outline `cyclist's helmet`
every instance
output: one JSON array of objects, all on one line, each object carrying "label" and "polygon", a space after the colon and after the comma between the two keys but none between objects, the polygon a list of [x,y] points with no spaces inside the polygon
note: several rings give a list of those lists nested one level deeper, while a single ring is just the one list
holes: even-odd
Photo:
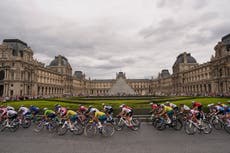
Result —
[{"label": "cyclist's helmet", "polygon": [[105,103],[102,103],[102,106],[105,106]]},{"label": "cyclist's helmet", "polygon": [[212,103],[210,104],[208,104],[207,107],[211,107],[215,105]]},{"label": "cyclist's helmet", "polygon": [[149,104],[149,105],[153,105],[153,102],[152,102],[150,103]]},{"label": "cyclist's helmet", "polygon": [[93,113],[97,111],[95,110],[97,109],[93,108],[89,111]]},{"label": "cyclist's helmet", "polygon": [[221,105],[221,102],[216,103],[219,105]]},{"label": "cyclist's helmet", "polygon": [[46,108],[43,108],[44,111],[48,110],[48,108],[44,107]]},{"label": "cyclist's helmet", "polygon": [[55,109],[56,112],[61,106],[62,105],[56,104],[54,109]]},{"label": "cyclist's helmet", "polygon": [[126,105],[125,104],[121,104],[120,107],[121,108],[125,107]]},{"label": "cyclist's helmet", "polygon": [[10,106],[7,106],[7,110],[14,110],[14,108]]},{"label": "cyclist's helmet", "polygon": [[169,103],[169,101],[166,101],[165,104],[168,105]]}]

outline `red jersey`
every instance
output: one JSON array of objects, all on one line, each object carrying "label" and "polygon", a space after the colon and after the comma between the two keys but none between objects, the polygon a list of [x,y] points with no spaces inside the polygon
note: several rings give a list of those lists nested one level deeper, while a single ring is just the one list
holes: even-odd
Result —
[{"label": "red jersey", "polygon": [[193,107],[193,108],[197,107],[201,107],[202,105],[202,104],[198,102],[194,102]]}]

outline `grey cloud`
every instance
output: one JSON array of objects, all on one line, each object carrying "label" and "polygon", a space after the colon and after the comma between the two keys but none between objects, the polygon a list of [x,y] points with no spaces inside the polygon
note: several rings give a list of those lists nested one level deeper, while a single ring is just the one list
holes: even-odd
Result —
[{"label": "grey cloud", "polygon": [[201,9],[202,8],[207,7],[209,1],[207,0],[194,0],[193,3],[193,8],[197,9]]},{"label": "grey cloud", "polygon": [[[26,5],[27,1],[21,0],[11,5],[11,1],[2,1],[0,7],[1,11],[0,18],[1,22],[0,27],[0,39],[9,38],[18,38],[28,43],[34,51],[39,60],[48,64],[56,55],[61,54],[68,58],[74,70],[83,70],[88,76],[92,76],[100,78],[107,78],[115,77],[115,73],[120,70],[126,71],[127,75],[134,78],[136,77],[147,76],[156,74],[163,68],[171,69],[177,55],[182,52],[192,49],[200,50],[204,50],[214,46],[216,41],[220,40],[221,37],[229,32],[229,9],[221,3],[212,1],[207,4],[207,1],[189,0],[156,0],[157,8],[147,7],[143,8],[139,7],[117,5],[117,10],[106,10],[106,12],[102,12],[102,6],[107,5],[98,1],[97,8],[97,12],[85,11],[89,13],[87,20],[83,17],[75,16],[72,18],[56,15],[54,11],[55,7],[47,12],[37,6],[36,3],[43,3],[44,7],[47,5],[41,1],[29,1],[30,7]],[[216,8],[216,3],[223,6],[223,8]],[[94,17],[94,13],[98,12],[100,16]],[[78,2],[74,1],[77,9],[82,9],[77,7]],[[120,7],[124,7],[124,9],[119,10]],[[130,4],[135,3],[130,0]],[[201,61],[206,59],[202,57]]]},{"label": "grey cloud", "polygon": [[158,8],[169,7],[176,7],[174,6],[179,7],[182,3],[183,5],[184,0],[158,0],[156,4],[156,5]]}]

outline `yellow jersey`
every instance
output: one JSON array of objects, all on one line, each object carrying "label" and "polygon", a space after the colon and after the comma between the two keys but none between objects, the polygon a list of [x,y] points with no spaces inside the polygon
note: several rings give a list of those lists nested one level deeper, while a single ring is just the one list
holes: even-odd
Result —
[{"label": "yellow jersey", "polygon": [[66,115],[67,117],[72,116],[78,114],[76,112],[72,110],[68,110]]},{"label": "yellow jersey", "polygon": [[172,108],[168,106],[164,106],[164,110],[167,112],[174,110]]},{"label": "yellow jersey", "polygon": [[95,117],[97,117],[97,118],[101,116],[104,116],[105,114],[105,113],[100,111],[96,111],[95,113]]}]

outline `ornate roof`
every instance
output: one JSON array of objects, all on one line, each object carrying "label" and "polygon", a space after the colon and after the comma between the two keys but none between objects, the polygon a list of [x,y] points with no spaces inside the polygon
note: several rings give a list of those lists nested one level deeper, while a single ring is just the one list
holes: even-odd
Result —
[{"label": "ornate roof", "polygon": [[59,55],[54,57],[56,58],[50,62],[49,66],[68,66],[69,64],[69,63],[66,57]]},{"label": "ornate roof", "polygon": [[190,53],[185,53],[187,52],[180,54],[177,58],[177,59],[174,64],[174,66],[182,63],[197,63],[196,59],[193,57],[192,57]]}]

